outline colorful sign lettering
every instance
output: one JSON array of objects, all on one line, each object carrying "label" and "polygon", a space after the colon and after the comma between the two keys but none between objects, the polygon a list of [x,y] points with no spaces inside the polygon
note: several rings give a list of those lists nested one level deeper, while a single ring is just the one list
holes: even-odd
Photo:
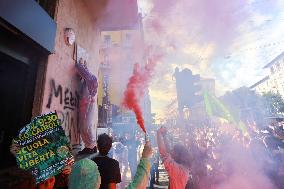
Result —
[{"label": "colorful sign lettering", "polygon": [[18,137],[14,139],[14,143],[18,144],[20,148],[16,155],[17,162],[19,167],[25,170],[30,170],[35,177],[37,183],[45,180],[61,172],[61,170],[71,162],[73,162],[73,157],[69,146],[69,142],[66,136],[56,113],[51,113],[39,116],[32,120],[30,124],[26,125],[19,133]]}]

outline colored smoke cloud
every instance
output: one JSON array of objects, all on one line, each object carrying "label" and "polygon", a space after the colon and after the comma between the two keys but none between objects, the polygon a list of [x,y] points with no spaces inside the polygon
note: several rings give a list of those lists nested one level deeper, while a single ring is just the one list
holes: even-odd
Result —
[{"label": "colored smoke cloud", "polygon": [[276,187],[270,179],[267,172],[269,164],[265,160],[268,156],[267,154],[260,144],[251,145],[250,150],[243,148],[239,143],[233,142],[228,142],[227,146],[223,146],[221,157],[221,162],[229,167],[227,178],[216,187],[219,189],[235,189],[239,188],[246,189],[256,189],[260,188],[265,189],[276,189]]},{"label": "colored smoke cloud", "polygon": [[[224,94],[227,90],[231,90],[243,86],[250,86],[261,79],[265,76],[262,67],[278,55],[283,51],[283,43],[279,39],[283,39],[283,23],[282,25],[283,0],[268,1],[244,0],[235,1],[231,0],[226,1],[210,0],[178,0],[174,1],[168,0],[139,0],[145,3],[148,2],[143,20],[146,43],[157,46],[164,51],[163,64],[158,65],[156,69],[160,71],[154,77],[150,90],[152,101],[152,110],[160,117],[168,117],[166,105],[176,98],[173,94],[169,100],[161,100],[158,94],[162,94],[166,93],[175,94],[175,88],[174,83],[170,77],[174,71],[175,67],[191,69],[194,74],[199,74],[205,78],[213,78],[216,82],[216,93],[218,96]],[[250,73],[244,75],[243,72]],[[272,33],[276,35],[269,35]]]},{"label": "colored smoke cloud", "polygon": [[205,42],[216,42],[223,47],[226,45],[227,47],[238,34],[238,27],[246,18],[248,14],[245,10],[242,11],[248,2],[244,0],[234,1],[222,1],[214,0],[210,1],[204,0],[194,0],[190,1],[182,0],[173,1],[169,0],[153,0],[153,8],[151,12],[151,16],[146,22],[146,27],[153,30],[153,32],[158,33],[165,40],[173,38],[177,41],[185,41],[184,38],[179,35],[168,35],[172,27],[175,31],[186,31],[187,35],[191,35],[193,31],[195,36],[198,32],[198,36],[199,40]]},{"label": "colored smoke cloud", "polygon": [[134,66],[132,75],[129,79],[126,90],[124,92],[124,97],[122,103],[122,105],[128,109],[133,111],[135,113],[138,125],[140,126],[142,130],[146,133],[146,132],[142,110],[139,104],[140,99],[144,96],[146,90],[152,77],[155,66],[159,58],[160,57],[155,57],[153,58],[148,60],[148,62],[142,69],[138,63],[137,62]]}]

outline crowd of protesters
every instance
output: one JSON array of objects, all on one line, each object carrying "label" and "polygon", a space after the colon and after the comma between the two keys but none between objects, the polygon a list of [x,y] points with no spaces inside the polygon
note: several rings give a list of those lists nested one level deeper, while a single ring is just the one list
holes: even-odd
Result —
[{"label": "crowd of protesters", "polygon": [[283,123],[279,122],[274,122],[266,127],[258,128],[256,124],[243,124],[242,127],[226,123],[215,123],[215,124],[191,127],[179,132],[179,138],[180,142],[174,142],[168,133],[174,133],[174,131],[167,132],[166,128],[159,129],[157,134],[158,140],[158,144],[162,160],[169,175],[169,189],[181,188],[200,189],[235,188],[256,188],[279,189],[284,188],[284,140]]},{"label": "crowd of protesters", "polygon": [[[150,137],[154,147],[157,143],[158,149],[153,150],[149,141],[139,140],[144,138],[143,136],[131,135],[127,133],[122,137],[111,137],[106,134],[99,135],[97,142],[98,153],[94,158],[90,159],[84,158],[75,162],[72,167],[67,167],[58,175],[36,185],[34,179],[30,173],[19,169],[14,169],[1,175],[1,183],[10,183],[7,185],[1,185],[5,188],[38,188],[42,189],[65,188],[76,189],[91,188],[109,189],[116,188],[120,189],[129,188],[154,188],[154,183],[159,183],[159,162],[162,162],[169,176],[169,189],[210,189],[225,188],[224,183],[229,182],[234,176],[238,175],[238,182],[252,180],[255,186],[260,182],[264,188],[284,188],[284,135],[282,122],[275,122],[261,129],[254,124],[247,124],[247,126],[242,128],[228,123],[219,123],[206,126],[185,127],[183,130],[179,128],[177,132],[162,127]],[[10,151],[15,154],[17,147],[13,144]],[[265,177],[260,177],[262,181],[257,180],[256,174],[261,174]],[[129,167],[131,174],[131,180],[127,176]],[[139,148],[143,146],[142,155],[139,155]],[[263,183],[266,179],[270,182],[267,186]],[[177,140],[173,139],[173,133],[177,134]],[[237,185],[230,188],[238,188],[242,185]],[[3,182],[3,178],[8,180]],[[154,150],[154,156],[152,156]]]}]

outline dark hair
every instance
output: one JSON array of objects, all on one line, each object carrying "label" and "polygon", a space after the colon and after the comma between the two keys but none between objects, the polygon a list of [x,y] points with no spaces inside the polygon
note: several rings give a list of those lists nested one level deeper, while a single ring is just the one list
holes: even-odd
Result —
[{"label": "dark hair", "polygon": [[0,186],[6,189],[35,189],[36,187],[36,182],[34,178],[30,172],[19,168],[13,167],[0,173]]},{"label": "dark hair", "polygon": [[177,144],[173,147],[174,149],[175,156],[174,160],[178,163],[183,165],[188,168],[191,166],[191,157],[187,149],[187,148],[182,145],[178,144]]},{"label": "dark hair", "polygon": [[112,146],[112,138],[106,134],[105,133],[100,135],[99,134],[97,142],[99,153],[102,155],[107,155]]}]

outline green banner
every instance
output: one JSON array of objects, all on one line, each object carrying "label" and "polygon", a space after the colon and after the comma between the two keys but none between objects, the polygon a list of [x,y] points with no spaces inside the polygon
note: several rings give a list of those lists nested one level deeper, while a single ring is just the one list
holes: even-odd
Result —
[{"label": "green banner", "polygon": [[37,183],[45,180],[59,173],[65,166],[71,162],[73,162],[73,158],[69,144],[69,142],[61,125],[56,113],[50,113],[37,117],[31,121],[31,123],[22,128],[17,138],[14,139],[14,142],[20,146],[20,150],[17,152],[16,157],[18,165],[22,169],[31,171],[35,177]]},{"label": "green banner", "polygon": [[204,98],[206,113],[207,111],[208,116],[212,117],[213,116],[220,117],[227,120],[228,121],[234,125],[239,129],[241,130],[243,134],[247,133],[247,129],[245,125],[242,121],[237,119],[233,114],[231,114],[229,110],[218,98],[211,94],[207,92],[204,92],[203,96]]}]

